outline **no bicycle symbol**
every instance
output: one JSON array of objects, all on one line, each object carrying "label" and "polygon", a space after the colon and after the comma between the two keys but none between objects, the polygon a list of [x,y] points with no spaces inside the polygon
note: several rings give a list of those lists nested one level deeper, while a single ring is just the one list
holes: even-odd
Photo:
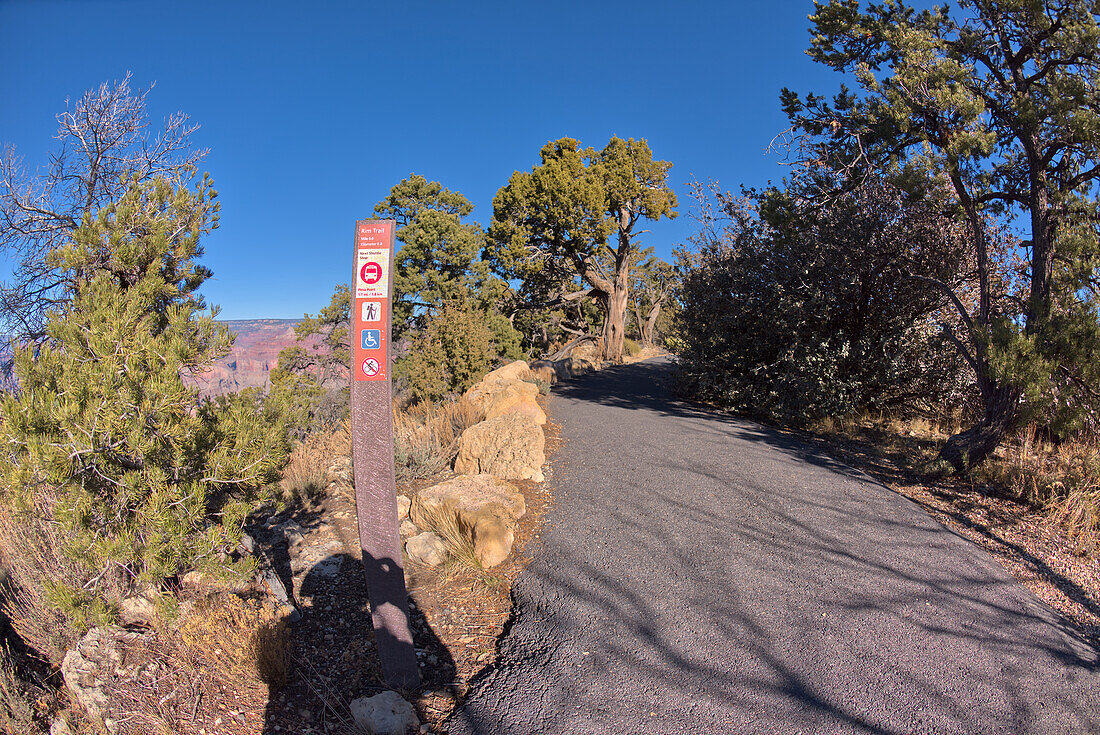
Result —
[{"label": "no bicycle symbol", "polygon": [[362,364],[362,369],[365,375],[369,377],[377,376],[380,370],[380,365],[377,359],[373,358],[367,358]]}]

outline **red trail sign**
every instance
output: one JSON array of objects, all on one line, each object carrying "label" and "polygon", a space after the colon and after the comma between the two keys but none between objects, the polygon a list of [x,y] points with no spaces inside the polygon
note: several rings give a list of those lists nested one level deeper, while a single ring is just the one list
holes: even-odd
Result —
[{"label": "red trail sign", "polygon": [[356,222],[351,312],[352,344],[351,419],[355,491],[359,533],[377,647],[386,684],[394,689],[411,690],[418,688],[420,680],[408,616],[408,604],[397,515],[390,373],[390,324],[395,224],[393,220],[365,220]]}]

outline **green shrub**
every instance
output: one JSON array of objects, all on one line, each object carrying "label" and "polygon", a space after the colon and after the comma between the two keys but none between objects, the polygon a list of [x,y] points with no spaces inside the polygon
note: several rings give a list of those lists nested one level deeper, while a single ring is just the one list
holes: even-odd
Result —
[{"label": "green shrub", "polygon": [[[4,397],[0,410],[5,461],[0,469],[0,496],[17,523],[20,515],[44,520],[62,531],[56,538],[60,555],[72,564],[65,578],[54,579],[44,598],[82,628],[109,618],[118,598],[139,582],[157,584],[194,567],[214,571],[230,563],[226,551],[236,546],[244,520],[262,488],[274,481],[287,449],[278,418],[264,412],[258,391],[202,403],[181,376],[201,372],[230,350],[231,336],[194,292],[211,273],[194,262],[202,252],[198,239],[215,225],[214,193],[206,180],[194,192],[157,180],[133,186],[120,201],[84,222],[68,245],[49,256],[73,286],[72,300],[50,316],[47,343],[16,348],[14,362],[20,390]],[[34,582],[15,578],[17,587]]]},{"label": "green shrub", "polygon": [[488,372],[496,361],[502,358],[515,359],[523,354],[520,350],[520,337],[510,326],[506,318],[463,303],[452,303],[440,308],[426,320],[426,326],[414,337],[408,354],[397,361],[396,374],[404,380],[413,400],[438,400],[449,394],[464,392]]},{"label": "green shrub", "polygon": [[636,341],[630,338],[623,338],[623,349],[624,355],[631,357],[637,356],[641,351],[641,345]]}]

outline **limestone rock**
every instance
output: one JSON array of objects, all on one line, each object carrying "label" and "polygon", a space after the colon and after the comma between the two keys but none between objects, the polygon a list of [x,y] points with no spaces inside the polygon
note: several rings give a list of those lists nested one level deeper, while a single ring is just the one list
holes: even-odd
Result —
[{"label": "limestone rock", "polygon": [[401,522],[399,529],[400,536],[403,538],[417,535],[420,531],[418,527],[413,523],[406,519]]},{"label": "limestone rock", "polygon": [[478,519],[472,530],[472,542],[474,547],[475,555],[482,567],[490,568],[503,562],[510,554],[514,540],[516,527],[514,521],[507,517],[487,516]]},{"label": "limestone rock", "polygon": [[409,497],[402,494],[397,494],[398,518],[399,520],[408,518],[409,516],[411,501]]},{"label": "limestone rock", "polygon": [[526,376],[529,371],[529,364],[525,361],[521,360],[517,360],[487,374],[483,380],[488,382],[499,381],[511,381],[520,379]]},{"label": "limestone rock", "polygon": [[551,385],[558,382],[559,376],[553,362],[546,360],[539,360],[531,363],[530,368],[532,375],[540,380]]},{"label": "limestone rock", "polygon": [[122,599],[119,604],[119,619],[125,625],[138,625],[152,628],[156,622],[156,611],[154,602],[147,594],[136,594]]},{"label": "limestone rock", "polygon": [[61,671],[63,679],[73,699],[93,722],[101,723],[108,733],[117,733],[119,729],[118,723],[112,718],[110,710],[111,701],[108,692],[108,684],[122,668],[123,658],[119,645],[119,636],[126,635],[117,629],[97,627],[90,630],[77,644],[75,648],[67,652],[62,662]]},{"label": "limestone rock", "polygon": [[[493,371],[486,375],[483,379],[466,391],[464,398],[477,408],[484,411],[489,407],[497,393],[516,383],[526,383],[520,378],[529,376],[530,372],[528,364],[524,361],[520,360]],[[537,396],[537,387],[529,383],[535,390]]]},{"label": "limestone rock", "polygon": [[537,386],[531,382],[517,380],[509,383],[505,383],[501,389],[493,393],[486,408],[485,418],[489,419],[509,413],[519,413],[531,417],[534,422],[540,426],[546,423],[546,415],[537,402],[538,390]]},{"label": "limestone rock", "polygon": [[486,473],[474,476],[461,476],[420,491],[413,503],[412,518],[421,528],[431,528],[434,521],[445,514],[451,514],[458,519],[458,527],[467,533],[476,557],[483,567],[488,568],[501,563],[510,553],[514,538],[517,519],[523,516],[526,510],[524,496],[513,486]]},{"label": "limestone rock", "polygon": [[541,483],[544,478],[541,468],[545,461],[545,439],[541,427],[528,416],[516,413],[508,413],[477,424],[465,430],[459,439],[459,451],[454,467],[456,473],[473,475],[487,473],[501,479],[533,480]]},{"label": "limestone rock", "polygon": [[554,361],[546,360],[535,361],[531,365],[531,371],[536,376],[551,383],[583,375],[596,369],[595,362],[583,357],[569,357]]},{"label": "limestone rock", "polygon": [[363,697],[353,700],[350,704],[350,711],[357,727],[362,731],[370,735],[406,735],[409,730],[416,731],[421,724],[412,705],[394,691],[387,691],[372,697]]},{"label": "limestone rock", "polygon": [[427,528],[434,513],[443,508],[456,512],[463,521],[472,526],[478,517],[486,515],[506,515],[514,519],[522,518],[526,511],[524,497],[514,485],[494,477],[490,474],[484,474],[460,476],[419,491],[413,504],[410,518],[420,527]]},{"label": "limestone rock", "polygon": [[420,564],[431,567],[438,566],[446,560],[447,552],[444,542],[438,535],[430,531],[426,531],[410,538],[406,543],[406,550],[411,561]]}]

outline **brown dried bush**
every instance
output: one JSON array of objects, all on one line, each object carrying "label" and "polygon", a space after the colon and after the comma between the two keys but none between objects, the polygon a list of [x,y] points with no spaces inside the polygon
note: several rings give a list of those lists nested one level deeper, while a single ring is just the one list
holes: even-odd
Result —
[{"label": "brown dried bush", "polygon": [[1077,545],[1081,553],[1096,553],[1100,539],[1100,441],[1095,437],[1076,438],[1055,445],[1043,440],[1034,427],[1028,427],[1005,445],[1002,453],[989,459],[978,471],[981,478],[1007,491],[1024,502],[1045,507],[1052,522],[1060,526]]},{"label": "brown dried bush", "polygon": [[0,733],[7,735],[32,735],[36,733],[45,733],[46,729],[41,714],[36,709],[34,702],[36,690],[17,676],[14,656],[5,642],[0,647]]},{"label": "brown dried bush", "polygon": [[208,597],[196,601],[194,609],[187,615],[178,632],[178,640],[186,649],[230,679],[257,679],[274,688],[282,686],[286,682],[289,632],[284,618],[271,606],[229,594]]},{"label": "brown dried bush", "polygon": [[405,482],[433,477],[446,471],[457,454],[458,440],[464,430],[484,419],[484,413],[470,402],[464,399],[439,403],[424,401],[403,409],[395,402],[393,411],[395,462],[398,481]]},{"label": "brown dried bush", "polygon": [[[93,600],[74,600],[64,593],[65,588],[82,590],[83,571],[73,558],[64,552],[64,538],[58,525],[47,520],[52,515],[40,507],[17,510],[0,504],[0,560],[8,573],[1,610],[9,620],[13,629],[23,642],[58,667],[65,653],[89,627],[106,621],[109,611]],[[122,575],[114,576],[105,575],[95,582],[95,589],[88,594],[119,599],[127,581]],[[52,500],[43,492],[37,499],[37,506],[44,506]]]}]

